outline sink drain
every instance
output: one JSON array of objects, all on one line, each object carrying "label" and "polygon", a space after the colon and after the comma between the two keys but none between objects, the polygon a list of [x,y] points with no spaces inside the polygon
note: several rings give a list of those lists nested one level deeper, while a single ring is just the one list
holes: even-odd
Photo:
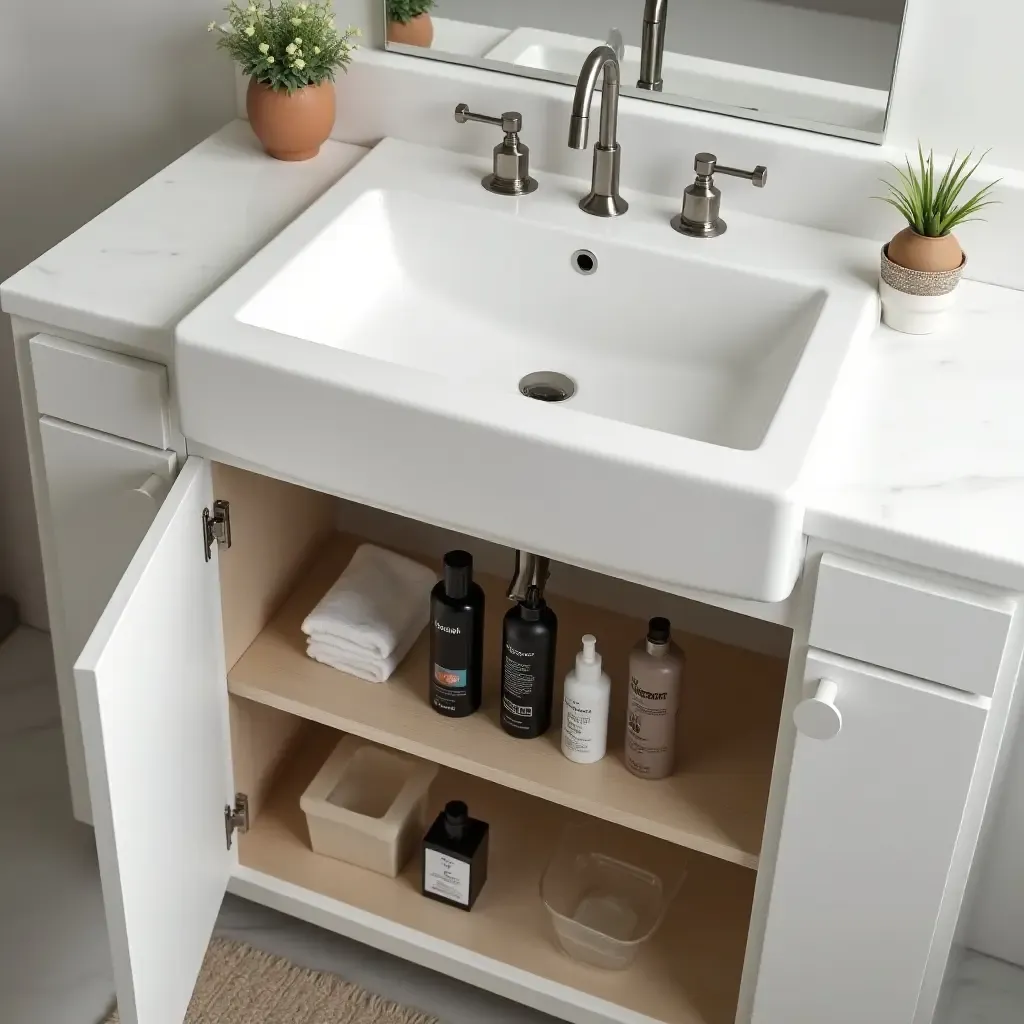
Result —
[{"label": "sink drain", "polygon": [[555,403],[565,401],[573,396],[576,390],[576,384],[571,378],[564,374],[552,371],[538,371],[524,376],[519,383],[519,390],[522,395],[539,401]]},{"label": "sink drain", "polygon": [[597,257],[592,251],[585,249],[579,249],[574,252],[571,257],[571,261],[574,268],[578,273],[584,276],[589,276],[596,273],[598,265]]}]

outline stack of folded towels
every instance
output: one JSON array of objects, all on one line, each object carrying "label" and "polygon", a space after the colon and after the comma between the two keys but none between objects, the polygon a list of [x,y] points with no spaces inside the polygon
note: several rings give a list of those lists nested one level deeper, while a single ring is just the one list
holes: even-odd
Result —
[{"label": "stack of folded towels", "polygon": [[371,544],[364,544],[358,548],[342,575],[302,623],[302,630],[307,636],[307,654],[317,661],[371,682],[385,682],[405,657],[428,622],[430,592],[435,582],[435,574],[424,565]]}]

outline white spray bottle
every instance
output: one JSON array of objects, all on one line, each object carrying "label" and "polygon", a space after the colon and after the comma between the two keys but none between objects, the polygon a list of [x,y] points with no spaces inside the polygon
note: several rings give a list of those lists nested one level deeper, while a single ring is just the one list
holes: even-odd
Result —
[{"label": "white spray bottle", "polygon": [[587,634],[582,637],[582,650],[577,654],[575,669],[566,676],[564,689],[561,742],[562,754],[571,761],[584,764],[597,762],[605,756],[611,685],[610,677],[602,671],[602,658],[596,649],[597,641],[593,635]]}]

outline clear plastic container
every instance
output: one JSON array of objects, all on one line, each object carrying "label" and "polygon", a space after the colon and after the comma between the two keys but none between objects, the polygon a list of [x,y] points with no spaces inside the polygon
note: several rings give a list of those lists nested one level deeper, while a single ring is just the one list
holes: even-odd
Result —
[{"label": "clear plastic container", "polygon": [[568,826],[541,880],[541,896],[549,913],[559,945],[572,959],[610,970],[621,970],[631,966],[639,949],[657,930],[686,873],[680,868],[668,879],[614,856],[595,838],[594,831],[584,826]]}]

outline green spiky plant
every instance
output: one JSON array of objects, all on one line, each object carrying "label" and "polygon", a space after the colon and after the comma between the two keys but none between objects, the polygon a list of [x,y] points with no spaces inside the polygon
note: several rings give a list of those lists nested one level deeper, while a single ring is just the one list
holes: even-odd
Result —
[{"label": "green spiky plant", "polygon": [[218,46],[226,50],[240,66],[244,74],[273,89],[291,94],[297,89],[334,79],[338,69],[347,71],[360,31],[350,26],[342,32],[336,27],[331,0],[275,0],[230,0],[226,8],[228,24],[209,23],[208,30],[219,33]]},{"label": "green spiky plant", "polygon": [[387,15],[389,20],[405,24],[414,18],[429,11],[436,6],[436,0],[387,0]]},{"label": "green spiky plant", "polygon": [[973,151],[957,162],[960,154],[955,153],[946,170],[937,181],[934,165],[934,152],[930,151],[926,159],[919,143],[918,150],[918,167],[913,167],[908,156],[906,171],[893,164],[900,180],[897,185],[883,179],[890,195],[874,197],[888,203],[900,212],[914,232],[925,237],[942,237],[950,234],[958,226],[973,220],[983,219],[976,216],[979,211],[999,201],[991,198],[991,193],[998,181],[989,184],[967,199],[959,201],[964,188],[983,160],[987,152],[969,167]]}]

